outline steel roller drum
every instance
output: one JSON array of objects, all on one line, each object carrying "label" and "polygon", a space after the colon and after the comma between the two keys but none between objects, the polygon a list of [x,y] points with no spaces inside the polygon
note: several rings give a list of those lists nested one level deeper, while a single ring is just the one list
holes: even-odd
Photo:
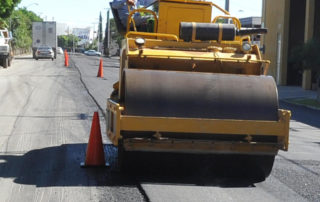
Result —
[{"label": "steel roller drum", "polygon": [[182,72],[170,71],[147,70],[125,69],[124,74],[125,93],[124,102],[125,114],[135,116],[177,117],[192,118],[236,119],[241,120],[265,120],[278,121],[278,98],[276,85],[273,78],[269,76],[254,76],[210,73]]}]

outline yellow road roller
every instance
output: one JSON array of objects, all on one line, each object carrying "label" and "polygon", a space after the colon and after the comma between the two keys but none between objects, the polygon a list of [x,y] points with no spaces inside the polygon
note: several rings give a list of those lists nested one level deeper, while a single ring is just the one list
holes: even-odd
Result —
[{"label": "yellow road roller", "polygon": [[[118,147],[120,152],[159,152],[205,154],[217,154],[248,155],[260,160],[265,177],[270,174],[275,156],[279,150],[288,151],[289,126],[291,111],[279,109],[277,87],[273,77],[267,75],[270,61],[263,59],[258,46],[251,42],[250,36],[256,34],[264,34],[268,30],[260,28],[242,28],[239,20],[212,2],[188,0],[158,0],[155,9],[140,8],[130,12],[126,29],[120,27],[117,11],[113,10],[119,31],[125,35],[122,45],[120,61],[119,81],[113,85],[114,90],[107,102],[107,135],[114,145]],[[151,20],[147,22],[146,29],[141,30],[135,26],[133,15],[138,12],[142,12],[150,16]],[[223,15],[212,17],[213,12],[219,10]]]}]

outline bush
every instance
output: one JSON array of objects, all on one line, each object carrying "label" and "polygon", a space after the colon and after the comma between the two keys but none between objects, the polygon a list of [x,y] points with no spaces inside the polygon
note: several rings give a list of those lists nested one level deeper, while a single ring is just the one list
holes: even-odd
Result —
[{"label": "bush", "polygon": [[298,46],[292,50],[291,55],[290,53],[289,61],[295,68],[303,70],[308,69],[309,69],[316,72],[318,77],[320,74],[320,40],[318,39],[311,39],[306,43],[302,45]]}]

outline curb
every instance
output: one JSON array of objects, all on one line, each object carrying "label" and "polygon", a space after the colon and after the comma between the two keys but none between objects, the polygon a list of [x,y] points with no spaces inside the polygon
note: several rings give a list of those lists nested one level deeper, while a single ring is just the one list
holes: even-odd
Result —
[{"label": "curb", "polygon": [[290,104],[303,107],[308,108],[314,110],[320,111],[320,109],[312,106],[302,104],[291,102],[286,99],[281,99],[280,101]]}]

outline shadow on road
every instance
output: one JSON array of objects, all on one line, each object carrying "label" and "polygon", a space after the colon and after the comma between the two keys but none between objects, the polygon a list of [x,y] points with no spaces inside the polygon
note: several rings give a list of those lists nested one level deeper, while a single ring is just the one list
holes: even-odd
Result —
[{"label": "shadow on road", "polygon": [[110,145],[105,147],[106,157],[111,164],[111,168],[80,168],[80,163],[85,157],[86,144],[65,144],[60,146],[44,148],[30,151],[22,155],[15,153],[0,154],[0,177],[5,178],[13,178],[14,182],[20,184],[35,185],[39,187],[64,186],[136,186],[141,182],[147,182],[157,184],[174,184],[200,186],[239,187],[254,187],[254,183],[260,180],[252,179],[248,176],[252,170],[247,170],[245,162],[239,163],[237,168],[230,166],[232,164],[231,159],[227,160],[222,164],[216,164],[222,162],[207,156],[188,155],[156,154],[148,154],[147,157],[140,156],[130,161],[133,163],[125,174],[117,170],[116,162],[116,158],[117,149]]},{"label": "shadow on road", "polygon": [[119,184],[124,184],[128,186],[135,186],[134,182],[130,181],[130,179],[126,179],[119,175],[112,175],[108,169],[104,168],[80,168],[80,163],[84,160],[85,156],[86,144],[66,144],[56,147],[51,147],[29,151],[23,155],[12,154],[0,155],[0,177],[5,178],[13,178],[15,183],[21,184],[34,185],[38,187],[65,186],[119,186]]},{"label": "shadow on road", "polygon": [[137,181],[158,184],[172,184],[200,186],[231,187],[254,187],[254,184],[265,180],[261,173],[257,167],[253,165],[251,161],[246,157],[242,156],[226,155],[181,154],[159,153],[142,153],[135,152],[127,156],[131,168],[125,171],[129,175],[136,176]]},{"label": "shadow on road", "polygon": [[288,109],[291,110],[292,114],[292,115],[291,119],[315,127],[320,129],[320,111],[318,110],[312,109],[302,106],[300,106],[280,101],[280,107],[284,109]]}]

